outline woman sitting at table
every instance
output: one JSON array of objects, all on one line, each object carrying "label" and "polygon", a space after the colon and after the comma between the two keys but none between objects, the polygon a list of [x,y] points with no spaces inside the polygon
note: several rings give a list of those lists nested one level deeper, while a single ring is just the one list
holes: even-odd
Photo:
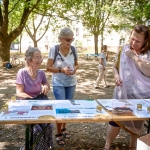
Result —
[{"label": "woman sitting at table", "polygon": [[[17,95],[19,98],[20,99],[37,99],[37,95],[38,97],[42,92],[44,96],[45,94],[44,98],[42,97],[39,99],[47,99],[46,93],[47,94],[50,88],[48,83],[46,77],[45,73],[41,70],[39,70],[40,67],[43,60],[42,57],[40,50],[38,48],[30,47],[26,50],[25,54],[25,58],[26,64],[25,68],[21,68],[18,72],[16,82],[16,89]],[[33,149],[34,150],[49,150],[50,146],[51,148],[53,143],[52,138],[52,125],[50,125],[46,132],[42,136]],[[36,140],[38,136],[42,131],[46,124],[35,124],[33,128],[33,142]],[[25,149],[24,145],[20,150],[21,150]]]},{"label": "woman sitting at table", "polygon": [[[117,99],[146,99],[150,98],[150,30],[147,26],[143,25],[136,25],[133,29],[131,33],[129,45],[124,46],[122,52],[118,55],[118,59],[116,59],[113,69],[113,73],[115,78],[116,87],[114,91],[114,98]],[[132,150],[136,150],[137,140],[137,139],[141,132],[143,127],[144,121],[123,121],[119,122],[110,122],[108,126],[106,142],[104,150],[110,150],[110,148],[111,144],[119,132],[121,127],[130,133],[130,145],[129,149]]]}]

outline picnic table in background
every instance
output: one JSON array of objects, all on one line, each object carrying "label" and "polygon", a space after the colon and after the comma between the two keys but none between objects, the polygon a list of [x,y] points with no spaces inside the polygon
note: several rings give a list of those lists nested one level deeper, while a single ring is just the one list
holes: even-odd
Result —
[{"label": "picnic table in background", "polygon": [[100,54],[86,54],[86,59],[88,60],[89,59],[93,59],[94,58],[95,59],[96,57],[96,60],[99,55]]}]

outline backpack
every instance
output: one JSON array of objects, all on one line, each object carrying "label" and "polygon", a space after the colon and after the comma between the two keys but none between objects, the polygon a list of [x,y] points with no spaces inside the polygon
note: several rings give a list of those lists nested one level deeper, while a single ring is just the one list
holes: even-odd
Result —
[{"label": "backpack", "polygon": [[[60,55],[61,58],[61,55],[59,53],[59,45],[55,45],[55,49],[54,62],[52,63],[56,63],[55,62],[57,55]],[[74,60],[77,60],[77,56],[75,52],[75,47],[73,46],[71,46],[71,50],[73,55],[74,55]]]},{"label": "backpack", "polygon": [[13,67],[10,63],[9,61],[7,64],[6,62],[6,69],[11,69]]}]

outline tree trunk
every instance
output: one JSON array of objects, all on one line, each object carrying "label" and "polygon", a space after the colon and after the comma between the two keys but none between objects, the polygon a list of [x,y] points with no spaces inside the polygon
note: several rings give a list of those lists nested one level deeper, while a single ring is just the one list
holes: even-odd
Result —
[{"label": "tree trunk", "polygon": [[10,48],[11,42],[7,41],[0,41],[0,57],[5,61],[10,61]]},{"label": "tree trunk", "polygon": [[[4,0],[3,3],[0,3],[1,4],[0,9],[0,57],[5,61],[10,61],[10,46],[13,40],[14,41],[22,32],[23,28],[24,28],[28,18],[30,14],[36,7],[36,6],[40,6],[39,5],[42,0],[37,0],[33,2],[36,2],[32,4],[31,0],[20,1],[16,2],[16,4],[11,3],[8,3],[11,1],[7,0]],[[22,6],[22,11],[20,12],[20,16],[18,22],[16,19],[15,22],[13,24],[16,26],[12,28],[12,30],[8,28],[11,28],[7,25],[11,24],[11,20],[9,15],[12,14],[16,14],[14,13],[18,12],[18,9],[16,5],[17,3],[18,5],[23,4],[24,6],[23,8]],[[10,32],[8,31],[11,30]]]},{"label": "tree trunk", "polygon": [[22,40],[22,34],[20,34],[20,35],[19,39],[20,37],[19,44],[19,53],[22,53],[21,45],[23,44],[21,44]]},{"label": "tree trunk", "polygon": [[94,38],[95,50],[95,54],[98,54],[98,34],[94,34]]},{"label": "tree trunk", "polygon": [[34,42],[34,47],[38,47],[37,42],[36,40],[32,41]]},{"label": "tree trunk", "polygon": [[102,30],[101,37],[101,48],[103,45],[104,36],[103,38],[103,32]]}]

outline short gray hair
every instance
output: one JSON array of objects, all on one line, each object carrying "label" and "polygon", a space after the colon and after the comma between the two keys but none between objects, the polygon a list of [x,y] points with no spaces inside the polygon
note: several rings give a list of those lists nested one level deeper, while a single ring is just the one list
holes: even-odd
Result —
[{"label": "short gray hair", "polygon": [[36,47],[28,47],[28,48],[25,53],[25,60],[31,60],[33,58],[33,54],[38,51],[39,52],[41,51]]},{"label": "short gray hair", "polygon": [[67,37],[68,36],[74,36],[74,35],[73,31],[69,28],[66,27],[62,29],[59,34],[58,39]]}]

